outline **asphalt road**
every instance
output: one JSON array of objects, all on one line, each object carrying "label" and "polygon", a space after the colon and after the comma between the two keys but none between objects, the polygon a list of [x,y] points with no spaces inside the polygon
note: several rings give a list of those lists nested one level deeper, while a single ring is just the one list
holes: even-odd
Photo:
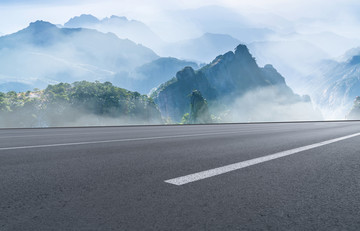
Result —
[{"label": "asphalt road", "polygon": [[[176,126],[32,129],[10,129],[0,130],[0,230],[214,230],[360,230],[360,133],[360,122],[323,122],[319,123],[302,123]],[[201,179],[191,178],[192,174],[238,163],[245,163],[253,159],[261,161],[256,164],[243,167]],[[188,176],[194,181],[179,185],[173,184],[165,181]],[[292,154],[274,159],[267,159],[269,155],[278,153]],[[331,143],[319,143],[330,139]],[[341,140],[334,139],[345,137]]]}]

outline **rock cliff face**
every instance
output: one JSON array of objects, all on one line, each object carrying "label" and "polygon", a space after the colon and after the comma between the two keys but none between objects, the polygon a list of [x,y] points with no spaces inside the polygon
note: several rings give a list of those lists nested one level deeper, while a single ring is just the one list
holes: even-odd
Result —
[{"label": "rock cliff face", "polygon": [[344,119],[347,114],[349,109],[352,107],[353,101],[360,93],[360,51],[354,50],[354,51],[345,56],[341,62],[331,61],[325,62],[320,68],[318,76],[314,77],[309,88],[312,93],[312,96],[314,100],[327,115],[328,119]]},{"label": "rock cliff face", "polygon": [[232,95],[237,95],[241,94],[245,91],[260,87],[268,86],[276,84],[285,84],[284,78],[270,65],[266,66],[266,68],[259,68],[255,60],[249,52],[248,48],[244,45],[239,45],[235,50],[235,52],[229,52],[223,55],[219,56],[211,63],[200,70],[208,79],[211,85],[216,87],[219,94]]},{"label": "rock cliff face", "polygon": [[196,90],[192,92],[190,102],[190,108],[191,106],[190,113],[190,117],[189,122],[192,124],[202,124],[211,123],[212,121],[211,116],[209,112],[207,103],[205,99],[204,99],[199,91]]},{"label": "rock cliff face", "polygon": [[232,105],[236,99],[251,91],[256,91],[260,89],[272,87],[276,88],[276,94],[280,94],[286,101],[285,103],[301,102],[305,100],[291,91],[291,89],[286,85],[285,80],[271,65],[267,65],[263,68],[259,67],[254,59],[245,45],[239,45],[234,52],[228,52],[215,58],[211,63],[196,71],[189,67],[187,67],[177,73],[176,77],[161,85],[152,95],[155,101],[158,105],[163,117],[170,118],[175,122],[180,121],[183,115],[190,111],[189,97],[194,90],[199,90],[204,98],[209,102],[209,108],[216,108],[216,111],[226,110],[228,106]]},{"label": "rock cliff face", "polygon": [[172,79],[161,85],[152,95],[152,96],[159,107],[163,117],[172,119],[174,121],[180,121],[182,117],[185,113],[189,112],[190,108],[190,96],[193,90],[199,90],[207,100],[215,100],[217,97],[217,92],[210,84],[208,80],[202,72],[198,71],[195,72],[193,68],[189,67],[185,67],[185,68],[177,73],[175,78]]},{"label": "rock cliff face", "polygon": [[186,61],[177,59],[175,58],[168,57],[164,58],[160,58],[149,63],[143,65],[135,69],[136,76],[132,77],[134,83],[133,85],[135,90],[141,93],[147,94],[154,88],[155,88],[169,79],[169,76],[174,76],[178,71],[187,66],[197,69],[199,68],[198,64],[194,62]]}]

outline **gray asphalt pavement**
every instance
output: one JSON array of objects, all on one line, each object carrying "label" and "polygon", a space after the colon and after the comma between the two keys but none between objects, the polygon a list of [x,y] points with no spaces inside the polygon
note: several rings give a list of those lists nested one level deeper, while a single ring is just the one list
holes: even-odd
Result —
[{"label": "gray asphalt pavement", "polygon": [[283,157],[181,185],[167,184],[167,180],[257,158],[359,133],[360,122],[313,122],[307,123],[245,124],[213,125],[74,128],[24,129],[0,129],[0,230],[209,230],[360,230],[360,136],[355,136]]}]

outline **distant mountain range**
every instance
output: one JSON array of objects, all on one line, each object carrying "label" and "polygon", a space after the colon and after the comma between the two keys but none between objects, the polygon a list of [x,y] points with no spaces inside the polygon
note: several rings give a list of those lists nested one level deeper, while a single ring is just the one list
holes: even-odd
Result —
[{"label": "distant mountain range", "polygon": [[120,38],[130,40],[148,47],[156,51],[164,44],[164,41],[151,30],[148,26],[141,22],[136,20],[129,20],[125,17],[115,16],[107,17],[101,20],[92,15],[83,14],[79,16],[74,17],[64,24],[64,27],[69,28],[84,28],[95,29],[99,31],[104,33],[111,32],[115,34]]},{"label": "distant mountain range", "polygon": [[[215,55],[226,52],[242,42],[228,34],[216,33],[205,33],[201,36],[196,38],[184,40],[177,42],[165,42],[151,30],[148,26],[141,22],[136,20],[129,20],[125,17],[115,16],[108,17],[101,20],[92,15],[83,14],[72,18],[63,26],[67,28],[86,28],[95,29],[104,33],[111,32],[115,34],[120,38],[129,39],[137,43],[142,44],[165,56],[169,56],[202,62],[210,62]],[[247,36],[249,35],[249,31],[244,31],[241,37]],[[238,15],[236,14],[230,18],[236,22]],[[226,9],[221,10],[217,9],[216,12],[221,13]],[[202,8],[198,11],[207,11],[207,8]],[[238,28],[237,30],[250,30],[252,29]],[[194,19],[193,23],[197,23],[198,19]],[[185,14],[191,15],[190,11]],[[206,23],[202,21],[198,23]],[[203,29],[206,31],[207,27]]]},{"label": "distant mountain range", "polygon": [[355,98],[360,95],[360,49],[352,49],[343,56],[340,61],[332,60],[323,61],[319,67],[307,80],[309,83],[308,88],[312,95],[315,101],[329,117],[331,119],[344,119],[352,106]]},{"label": "distant mountain range", "polygon": [[321,115],[313,110],[308,96],[304,97],[294,94],[292,90],[287,86],[284,79],[271,65],[267,65],[263,68],[258,67],[255,60],[249,52],[245,45],[238,45],[234,52],[228,52],[217,57],[209,64],[196,71],[192,67],[187,67],[177,73],[175,78],[161,85],[152,95],[155,101],[158,105],[163,117],[168,118],[176,122],[181,121],[183,115],[189,113],[190,107],[189,95],[195,90],[198,90],[209,103],[210,111],[216,116],[222,117],[222,121],[242,122],[249,121],[268,121],[320,119]]},{"label": "distant mountain range", "polygon": [[[290,90],[310,95],[315,105],[322,109],[327,118],[342,119],[348,113],[356,96],[360,95],[360,48],[351,49],[338,59],[332,57],[360,42],[355,39],[351,39],[329,32],[310,34],[291,33],[285,34],[274,34],[274,30],[264,29],[247,21],[240,15],[228,9],[210,6],[197,9],[174,12],[174,18],[189,20],[201,36],[176,42],[166,43],[144,23],[124,17],[115,16],[99,19],[91,15],[81,15],[73,18],[63,25],[57,26],[48,22],[38,21],[31,23],[27,28],[12,34],[0,36],[0,91],[6,92],[12,90],[22,92],[36,88],[44,88],[49,84],[86,80],[91,81],[109,81],[122,88],[154,96],[164,116],[179,122],[183,114],[188,112],[189,106],[188,95],[195,89],[209,102],[209,112],[220,111],[224,114],[218,116],[232,120],[228,115],[234,115],[234,121],[258,120],[252,108],[262,108],[268,95],[273,106],[296,104],[306,108],[311,118],[319,118],[318,114],[311,109],[311,103]],[[236,117],[239,112],[234,105],[247,109],[250,113],[244,113],[244,117]],[[258,99],[253,104],[258,106],[245,105],[244,98],[251,102],[251,97]],[[281,21],[282,27],[287,27],[287,21],[271,17]],[[282,77],[278,72],[287,77],[287,84]],[[236,52],[229,52],[233,47],[237,47]],[[264,89],[261,95],[256,89]],[[298,118],[289,114],[286,118]],[[245,42],[246,46],[237,46]],[[331,47],[338,42],[339,46]],[[269,62],[278,69],[272,67]],[[163,57],[159,56],[157,50]],[[257,113],[263,116],[262,112]]]},{"label": "distant mountain range", "polygon": [[26,28],[16,33],[0,37],[0,90],[6,92],[11,90],[20,91],[32,90],[34,88],[43,88],[50,84],[61,82],[72,82],[81,80],[96,81],[110,81],[128,89],[146,94],[153,88],[175,75],[178,70],[186,66],[198,67],[196,63],[170,58],[161,58],[150,49],[126,39],[121,39],[112,33],[103,33],[92,29],[74,28],[60,28],[50,23],[42,21],[38,21],[31,24]]},{"label": "distant mountain range", "polygon": [[50,23],[42,21],[37,21],[29,25],[29,27],[11,35],[0,37],[0,83],[17,82],[28,82],[29,80],[43,82],[45,86],[49,83],[54,83],[60,81],[67,81],[71,82],[85,79],[90,81],[112,79],[116,73],[126,72],[134,68],[159,58],[153,51],[141,45],[136,44],[129,40],[120,39],[111,33],[105,34],[95,30],[85,29],[80,29],[59,28]]},{"label": "distant mountain range", "polygon": [[178,71],[187,66],[189,66],[197,70],[199,67],[197,63],[188,61],[180,60],[175,58],[167,57],[163,57],[165,58],[160,58],[140,66],[136,68],[131,72],[126,75],[122,75],[118,78],[114,78],[113,82],[115,85],[124,87],[124,88],[133,90],[145,94],[149,93],[153,89],[157,87],[171,78],[175,76]]},{"label": "distant mountain range", "polygon": [[[69,21],[64,24],[65,27],[76,28],[86,28],[87,26],[91,26],[95,24],[101,23],[101,20],[90,14],[81,14],[83,15],[72,17]],[[125,19],[126,21],[128,20],[126,19]]]}]

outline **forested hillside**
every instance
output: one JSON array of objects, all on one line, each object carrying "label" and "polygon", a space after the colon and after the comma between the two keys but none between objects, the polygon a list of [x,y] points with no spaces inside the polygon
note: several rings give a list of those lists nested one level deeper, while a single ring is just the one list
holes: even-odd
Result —
[{"label": "forested hillside", "polygon": [[55,85],[50,85],[44,90],[38,90],[21,93],[12,92],[4,93],[0,93],[0,127],[32,127],[55,126],[88,125],[108,125],[131,124],[148,124],[161,123],[161,116],[152,99],[144,95],[113,86],[109,81],[104,83],[83,81],[71,84],[63,83]]}]

